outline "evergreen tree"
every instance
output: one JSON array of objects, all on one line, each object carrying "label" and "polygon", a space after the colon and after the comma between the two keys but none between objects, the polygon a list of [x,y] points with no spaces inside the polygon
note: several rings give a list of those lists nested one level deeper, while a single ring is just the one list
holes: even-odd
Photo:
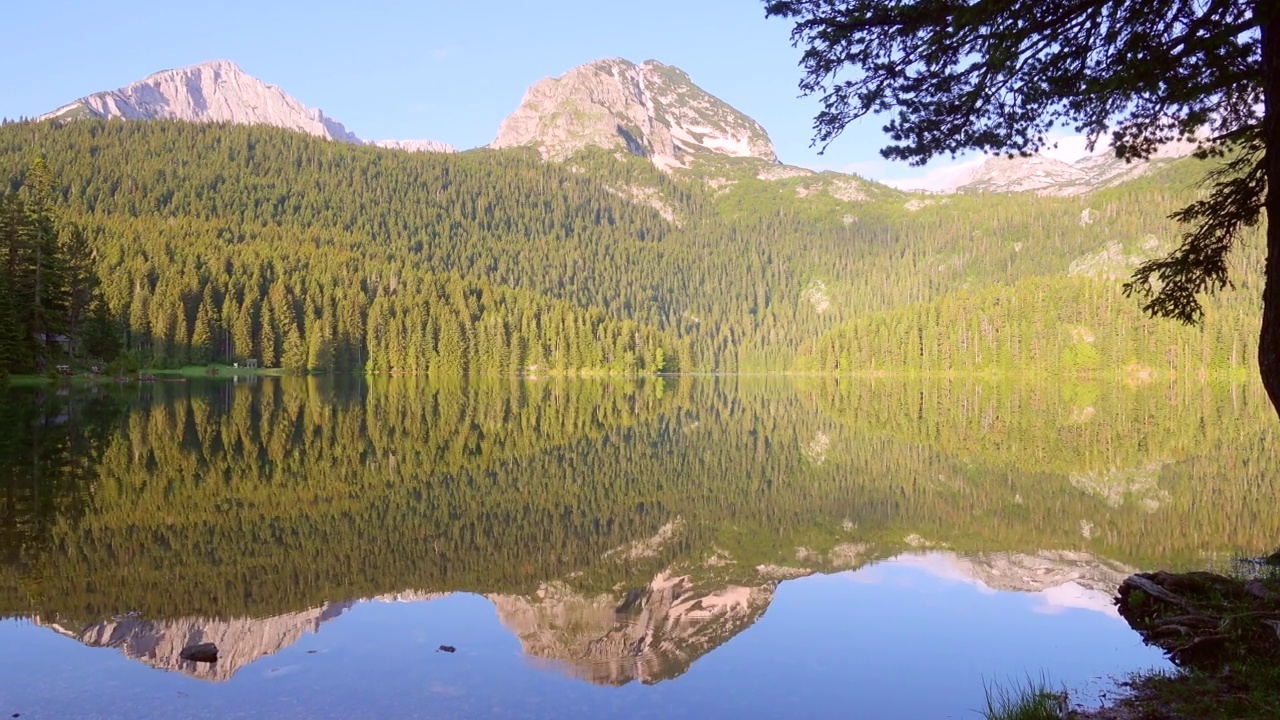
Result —
[{"label": "evergreen tree", "polygon": [[101,293],[96,293],[91,301],[88,316],[83,324],[83,346],[86,356],[108,362],[115,359],[120,353],[123,346],[120,329]]},{"label": "evergreen tree", "polygon": [[[286,328],[282,348],[282,353],[280,361],[280,366],[291,373],[300,374],[305,372],[308,367],[308,354],[307,349],[303,342],[301,333],[295,323],[290,325]],[[317,338],[322,334],[317,333]]]},{"label": "evergreen tree", "polygon": [[309,333],[311,337],[306,366],[311,372],[330,372],[334,371],[335,355],[333,338],[328,328],[320,328],[319,330]]},{"label": "evergreen tree", "polygon": [[86,234],[80,226],[71,222],[64,222],[60,228],[58,252],[63,264],[65,287],[65,331],[71,338],[80,338],[84,323],[89,314],[100,283],[96,271],[95,254]]},{"label": "evergreen tree", "polygon": [[21,332],[17,317],[8,269],[0,266],[0,380],[0,384],[7,383],[11,370],[21,368],[22,353]]},{"label": "evergreen tree", "polygon": [[198,309],[190,341],[189,359],[191,363],[199,365],[207,364],[213,360],[215,355],[214,336],[215,331],[213,313],[209,296],[205,295]]},{"label": "evergreen tree", "polygon": [[30,266],[25,269],[26,282],[19,291],[19,298],[26,305],[27,325],[25,329],[36,341],[36,365],[44,367],[59,350],[59,340],[67,330],[68,299],[66,262],[62,255],[53,207],[55,195],[53,174],[43,159],[37,158],[31,165],[23,184],[27,220],[23,228]]}]

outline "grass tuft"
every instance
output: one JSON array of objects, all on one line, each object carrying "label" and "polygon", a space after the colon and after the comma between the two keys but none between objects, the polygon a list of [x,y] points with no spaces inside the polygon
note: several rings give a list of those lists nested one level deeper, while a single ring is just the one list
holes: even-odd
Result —
[{"label": "grass tuft", "polygon": [[1046,676],[1042,675],[1038,679],[1029,676],[1023,681],[1010,680],[1009,684],[984,682],[986,708],[980,711],[986,720],[1060,720],[1067,717],[1067,692],[1053,690]]}]

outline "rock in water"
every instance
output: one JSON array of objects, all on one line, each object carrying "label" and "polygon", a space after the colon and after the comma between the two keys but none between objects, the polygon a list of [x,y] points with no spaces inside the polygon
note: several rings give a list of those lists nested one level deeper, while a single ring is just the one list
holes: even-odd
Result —
[{"label": "rock in water", "polygon": [[218,649],[216,645],[212,643],[203,643],[189,646],[183,649],[180,654],[181,659],[197,662],[213,663],[218,660]]}]

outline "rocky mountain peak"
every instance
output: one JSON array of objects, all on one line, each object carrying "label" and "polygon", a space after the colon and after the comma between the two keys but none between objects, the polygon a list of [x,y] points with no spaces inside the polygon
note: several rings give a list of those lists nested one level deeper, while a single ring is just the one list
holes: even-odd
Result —
[{"label": "rocky mountain peak", "polygon": [[316,109],[309,108],[276,86],[270,85],[246,73],[236,63],[226,60],[216,60],[182,68],[160,71],[119,89],[91,94],[39,118],[45,119],[89,116],[133,120],[167,119],[194,122],[221,122],[270,125],[346,142],[359,143],[359,139],[340,123]]},{"label": "rocky mountain peak", "polygon": [[[190,122],[223,122],[246,125],[267,125],[301,132],[337,141],[358,144],[366,144],[341,123],[325,115],[321,110],[310,108],[278,87],[264,82],[245,72],[234,61],[214,60],[195,65],[157,72],[119,89],[95,93],[63,106],[36,119],[116,118],[128,120],[178,120]],[[373,144],[400,149],[419,151],[452,152],[453,147],[432,141],[416,140],[412,141],[383,141]]]},{"label": "rocky mountain peak", "polygon": [[543,79],[529,88],[519,108],[504,121],[491,147],[533,146],[546,158],[564,159],[587,147],[617,148],[649,159],[662,169],[690,166],[698,155],[712,154],[733,157],[754,157],[776,163],[776,152],[765,130],[755,121],[697,86],[683,70],[651,60],[636,64],[621,57],[594,61],[574,68],[559,77]]}]

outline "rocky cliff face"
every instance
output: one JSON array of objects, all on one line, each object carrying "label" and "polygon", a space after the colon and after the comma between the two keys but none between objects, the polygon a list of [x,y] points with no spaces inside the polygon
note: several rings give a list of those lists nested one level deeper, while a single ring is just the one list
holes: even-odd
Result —
[{"label": "rocky cliff face", "polygon": [[697,660],[747,628],[762,616],[772,599],[776,583],[770,582],[754,587],[699,587],[688,577],[663,572],[648,585],[617,597],[609,595],[590,597],[578,594],[557,582],[542,586],[534,597],[491,595],[502,623],[519,637],[525,653],[575,677],[602,685],[621,685],[637,680],[649,684],[681,675]]},{"label": "rocky cliff face", "polygon": [[[223,122],[248,125],[266,125],[302,132],[336,141],[360,144],[366,143],[320,110],[310,108],[277,87],[266,83],[246,73],[233,62],[218,60],[178,69],[161,71],[117,90],[95,93],[41,116],[38,120],[92,117],[132,120],[178,120],[192,122]],[[382,141],[375,144],[385,147],[419,151],[452,152],[453,148],[443,143],[418,140],[414,141]]]},{"label": "rocky cliff face", "polygon": [[776,152],[764,129],[755,121],[698,87],[682,70],[651,60],[638,65],[623,59],[605,59],[578,66],[560,77],[541,80],[528,90],[519,108],[504,121],[491,147],[533,146],[546,158],[563,159],[587,147],[614,148],[651,159],[660,168],[688,167],[699,154],[757,158],[776,163]]}]

